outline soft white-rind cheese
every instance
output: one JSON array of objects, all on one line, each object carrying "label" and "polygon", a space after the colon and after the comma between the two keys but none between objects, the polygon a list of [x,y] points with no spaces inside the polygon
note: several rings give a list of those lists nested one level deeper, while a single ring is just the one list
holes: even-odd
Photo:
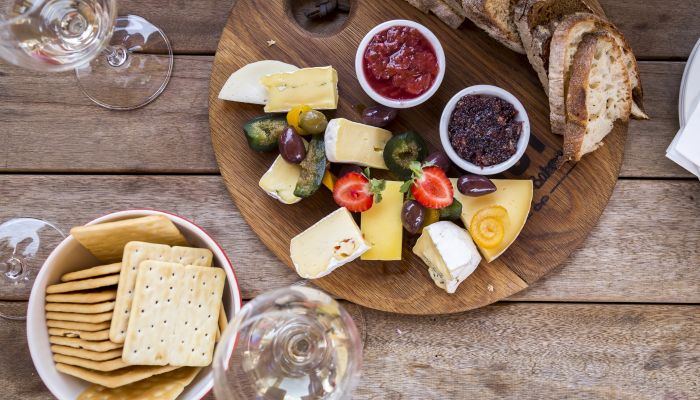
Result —
[{"label": "soft white-rind cheese", "polygon": [[261,178],[258,185],[269,195],[273,198],[285,204],[295,204],[303,199],[294,195],[294,192],[301,173],[301,167],[297,164],[290,163],[283,159],[282,156],[278,156],[265,174]]},{"label": "soft white-rind cheese", "polygon": [[440,221],[426,227],[413,249],[414,254],[418,255],[427,265],[431,277],[438,287],[445,289],[447,293],[454,293],[461,282],[465,280],[477,267],[481,260],[481,256],[468,232],[450,221]]},{"label": "soft white-rind cheese", "polygon": [[297,273],[303,278],[314,279],[326,276],[341,266],[355,260],[370,248],[363,238],[360,230],[349,211],[345,208],[340,208],[322,219],[312,226],[292,239],[290,245],[290,255]]},{"label": "soft white-rind cheese", "polygon": [[263,105],[267,104],[267,89],[260,83],[260,79],[266,75],[296,71],[300,69],[293,65],[274,60],[263,60],[246,65],[233,73],[231,75],[220,91],[218,98],[224,100]]}]

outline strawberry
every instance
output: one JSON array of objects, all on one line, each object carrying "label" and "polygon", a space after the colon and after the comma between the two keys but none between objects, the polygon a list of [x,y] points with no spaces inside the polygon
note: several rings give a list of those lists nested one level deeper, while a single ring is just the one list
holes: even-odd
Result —
[{"label": "strawberry", "polygon": [[408,191],[410,187],[411,194],[419,203],[428,208],[439,209],[449,206],[453,203],[453,198],[454,194],[453,187],[450,181],[443,170],[435,166],[429,164],[421,167],[417,162],[411,166],[414,177],[405,183],[401,190]]},{"label": "strawberry", "polygon": [[366,175],[356,172],[349,172],[337,180],[333,190],[333,197],[335,201],[339,206],[347,208],[350,212],[363,212],[369,210],[375,202],[379,203],[381,200],[381,192],[385,187],[385,181],[373,179],[370,180]]}]

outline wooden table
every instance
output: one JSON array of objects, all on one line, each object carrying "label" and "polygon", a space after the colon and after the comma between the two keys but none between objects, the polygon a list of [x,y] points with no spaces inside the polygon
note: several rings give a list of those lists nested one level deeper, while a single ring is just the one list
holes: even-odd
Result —
[{"label": "wooden table", "polygon": [[[606,212],[586,242],[560,270],[504,302],[475,311],[449,316],[411,317],[359,309],[365,335],[363,376],[356,399],[537,398],[700,399],[700,183],[664,157],[665,150],[678,129],[677,95],[685,60],[700,34],[700,10],[693,0],[601,0],[606,11],[628,38],[640,61],[650,122],[631,122],[621,177]],[[79,91],[72,74],[43,75],[0,64],[0,221],[20,215],[47,219],[66,229],[106,213],[135,206],[169,210],[196,221],[218,239],[235,263],[244,299],[297,281],[297,276],[277,260],[254,236],[230,200],[218,172],[211,144],[207,119],[207,90],[212,58],[232,0],[166,1],[120,1],[121,13],[138,13],[162,27],[171,39],[176,53],[173,77],[163,96],[149,106],[132,112],[113,112],[96,107]],[[5,399],[42,399],[51,397],[35,372],[26,345],[25,324],[0,320],[0,391]],[[22,309],[29,294],[26,290],[1,290],[0,305],[5,309]],[[467,21],[462,29],[477,29]]]}]

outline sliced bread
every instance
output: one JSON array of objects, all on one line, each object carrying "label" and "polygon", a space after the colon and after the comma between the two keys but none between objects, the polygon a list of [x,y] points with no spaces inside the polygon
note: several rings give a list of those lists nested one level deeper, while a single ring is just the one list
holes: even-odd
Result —
[{"label": "sliced bread", "polygon": [[631,112],[632,96],[628,72],[622,52],[612,35],[600,32],[584,35],[573,59],[572,72],[567,93],[566,106],[567,119],[563,147],[563,159],[578,161],[585,155],[602,146],[602,141],[611,131],[616,120],[628,121]]},{"label": "sliced bread", "polygon": [[465,21],[465,13],[459,2],[461,0],[405,0],[411,5],[426,13],[431,12],[449,26],[456,29]]},{"label": "sliced bread", "polygon": [[524,54],[525,52],[513,19],[513,8],[517,0],[462,0],[462,4],[467,18],[484,31],[502,44],[514,51]]},{"label": "sliced bread", "polygon": [[636,118],[648,118],[641,108],[642,91],[637,62],[631,49],[625,40],[623,35],[610,24],[601,18],[589,13],[576,13],[563,18],[552,35],[550,48],[549,71],[548,75],[549,83],[550,120],[553,133],[564,134],[566,119],[566,90],[571,73],[570,68],[579,45],[584,35],[594,32],[608,32],[620,47],[628,72],[633,95],[632,116]]},{"label": "sliced bread", "polygon": [[589,12],[605,18],[603,11],[597,0],[518,0],[514,8],[514,21],[519,33],[529,61],[537,73],[546,93],[549,93],[548,80],[549,57],[551,36],[560,20],[567,15],[579,12]]}]

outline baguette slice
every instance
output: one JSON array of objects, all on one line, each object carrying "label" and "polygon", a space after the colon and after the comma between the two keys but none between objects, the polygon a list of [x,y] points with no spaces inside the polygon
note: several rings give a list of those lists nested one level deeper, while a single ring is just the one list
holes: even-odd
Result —
[{"label": "baguette slice", "polygon": [[537,73],[546,93],[549,93],[548,79],[549,59],[551,36],[560,20],[567,15],[579,12],[589,12],[605,18],[602,8],[596,0],[518,0],[514,8],[514,21],[520,35],[528,60]]},{"label": "baguette slice", "polygon": [[578,161],[585,155],[602,146],[602,141],[611,131],[616,120],[628,121],[631,112],[632,92],[629,77],[622,52],[615,40],[609,33],[589,33],[584,36],[574,57],[566,102],[567,118],[563,150],[563,159]]},{"label": "baguette slice", "polygon": [[466,13],[466,17],[492,37],[510,49],[524,55],[525,51],[513,19],[513,8],[517,0],[462,0],[463,9]]},{"label": "baguette slice", "polygon": [[549,91],[550,117],[552,132],[559,134],[564,134],[566,122],[566,91],[571,73],[570,68],[579,45],[585,34],[595,32],[608,32],[620,47],[628,72],[634,101],[632,105],[632,116],[639,119],[649,119],[643,110],[642,100],[643,96],[639,71],[636,59],[624,36],[611,24],[599,17],[589,13],[576,13],[565,17],[557,27],[551,39],[549,68]]}]

